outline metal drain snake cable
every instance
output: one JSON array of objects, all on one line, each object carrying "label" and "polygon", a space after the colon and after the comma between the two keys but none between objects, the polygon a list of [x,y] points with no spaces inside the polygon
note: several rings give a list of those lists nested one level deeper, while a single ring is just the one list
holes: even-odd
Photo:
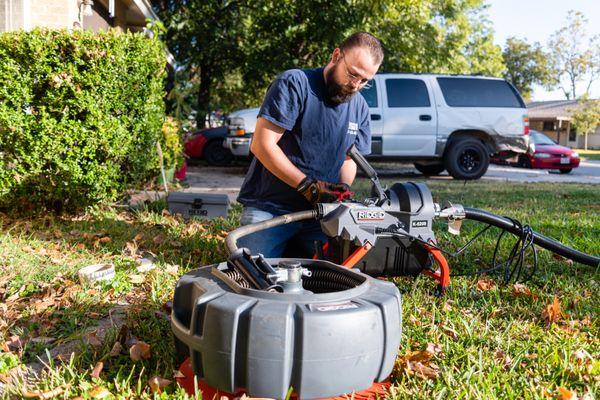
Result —
[{"label": "metal drain snake cable", "polygon": [[256,223],[242,226],[230,232],[226,238],[225,243],[228,253],[233,254],[238,249],[237,242],[239,238],[274,227],[287,224],[298,221],[318,218],[319,214],[318,210],[308,210],[282,215],[271,219]]}]

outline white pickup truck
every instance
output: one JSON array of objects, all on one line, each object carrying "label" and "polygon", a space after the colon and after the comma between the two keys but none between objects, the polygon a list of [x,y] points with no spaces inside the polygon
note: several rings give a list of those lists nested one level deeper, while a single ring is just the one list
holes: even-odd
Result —
[{"label": "white pickup truck", "polygon": [[[437,175],[445,170],[456,179],[477,179],[485,173],[489,165],[490,155],[501,151],[505,154],[525,153],[528,146],[529,125],[526,106],[518,92],[512,85],[503,79],[478,76],[382,73],[377,75],[361,92],[370,107],[372,139],[372,151],[369,159],[387,159],[412,161],[417,169],[427,175]],[[235,111],[229,117],[227,121],[229,131],[224,146],[230,149],[234,155],[248,156],[252,132],[255,128],[258,108]]]}]

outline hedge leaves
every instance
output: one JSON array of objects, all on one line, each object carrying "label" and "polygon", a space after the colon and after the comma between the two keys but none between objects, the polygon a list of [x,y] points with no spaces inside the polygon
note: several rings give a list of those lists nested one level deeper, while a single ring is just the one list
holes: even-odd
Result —
[{"label": "hedge leaves", "polygon": [[158,166],[155,142],[162,138],[161,127],[164,121],[163,84],[166,62],[161,43],[140,33],[34,30],[30,32],[13,32],[0,34],[0,207],[5,209],[71,211],[106,200],[113,200],[127,188],[156,174]]}]

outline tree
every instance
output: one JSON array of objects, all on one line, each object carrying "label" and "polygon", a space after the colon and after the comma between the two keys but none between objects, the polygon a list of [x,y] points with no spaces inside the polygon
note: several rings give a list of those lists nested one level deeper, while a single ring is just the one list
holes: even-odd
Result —
[{"label": "tree", "polygon": [[550,50],[550,58],[555,74],[555,82],[563,91],[567,99],[577,99],[577,84],[581,83],[586,84],[585,94],[589,93],[590,86],[600,75],[600,35],[588,36],[587,29],[588,21],[581,12],[569,11],[567,18],[567,25],[557,31],[551,36],[548,46]]},{"label": "tree", "polygon": [[361,22],[368,16],[370,2],[366,0],[257,0],[254,4],[253,12],[248,19],[248,33],[245,49],[247,57],[243,70],[244,82],[262,99],[266,87],[278,73],[291,68],[313,68],[325,65],[328,61],[332,51],[348,34],[359,29]]},{"label": "tree", "polygon": [[204,125],[206,115],[210,112],[214,85],[224,78],[226,74],[235,69],[243,62],[244,56],[240,44],[240,40],[244,33],[244,19],[248,12],[250,0],[154,0],[154,7],[167,29],[165,39],[178,64],[189,72],[191,79],[198,81],[197,98],[197,120],[199,128]]},{"label": "tree", "polygon": [[422,1],[404,0],[398,1],[388,0],[377,3],[370,19],[365,20],[365,25],[379,36],[385,45],[386,55],[382,69],[388,71],[445,73],[480,74],[500,76],[505,67],[501,56],[501,49],[493,43],[493,33],[490,23],[483,15],[486,7],[481,0],[436,0]]},{"label": "tree", "polygon": [[503,77],[513,84],[525,99],[530,99],[532,92],[533,83],[547,86],[552,84],[552,71],[548,62],[548,55],[543,50],[540,44],[536,42],[532,45],[523,40],[518,39],[514,37],[509,37],[506,42],[502,55],[507,68]]},{"label": "tree", "polygon": [[595,132],[595,131],[600,124],[600,100],[596,100],[585,98],[579,101],[579,106],[572,115],[572,124],[576,129],[578,134],[584,135],[585,140],[584,149],[588,150],[588,134]]},{"label": "tree", "polygon": [[290,68],[311,68],[325,65],[335,47],[350,33],[359,30],[371,31],[382,40],[386,54],[381,71],[469,73],[499,76],[504,69],[500,48],[493,43],[493,34],[489,22],[482,17],[483,0],[239,0],[154,0],[156,9],[168,29],[165,38],[178,63],[190,73],[190,78],[198,82],[197,106],[199,115],[205,115],[211,106],[224,106],[216,103],[257,105],[264,96],[267,86],[280,72]]}]

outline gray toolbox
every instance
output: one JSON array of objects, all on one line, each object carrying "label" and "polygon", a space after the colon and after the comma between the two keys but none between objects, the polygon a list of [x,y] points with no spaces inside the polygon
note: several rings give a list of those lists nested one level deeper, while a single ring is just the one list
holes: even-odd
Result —
[{"label": "gray toolbox", "polygon": [[170,192],[167,198],[168,209],[171,214],[180,214],[185,218],[203,218],[210,219],[218,217],[227,217],[229,208],[229,197],[225,194],[206,193],[190,192]]}]

